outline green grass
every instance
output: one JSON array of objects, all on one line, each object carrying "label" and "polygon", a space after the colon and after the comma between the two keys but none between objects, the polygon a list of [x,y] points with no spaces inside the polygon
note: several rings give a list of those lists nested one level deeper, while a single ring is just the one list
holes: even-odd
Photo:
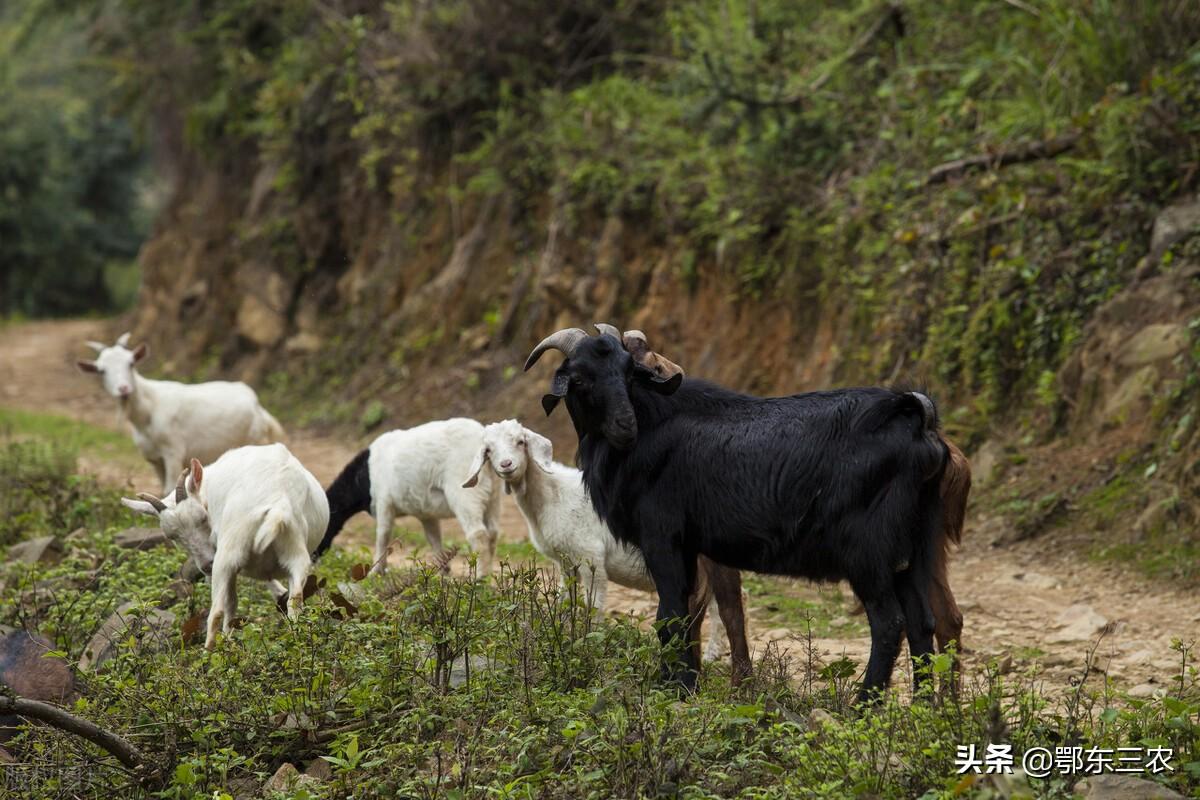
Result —
[{"label": "green grass", "polygon": [[755,624],[761,627],[792,627],[800,631],[803,627],[810,627],[813,636],[843,638],[855,637],[865,634],[867,630],[864,616],[854,614],[853,599],[846,597],[838,587],[817,587],[812,584],[792,579],[743,573],[743,584],[750,596],[749,604],[756,611]]},{"label": "green grass", "polygon": [[140,461],[141,457],[129,435],[98,427],[63,416],[0,407],[0,435],[16,438],[38,438],[51,441],[97,457],[128,459],[132,461]]},{"label": "green grass", "polygon": [[[124,637],[112,662],[82,683],[77,713],[134,741],[163,771],[155,791],[134,785],[127,773],[73,736],[45,726],[30,729],[8,745],[20,758],[0,779],[22,781],[20,796],[38,800],[63,796],[212,800],[253,793],[284,761],[304,767],[319,758],[332,764],[333,779],[287,796],[296,799],[387,796],[431,798],[846,798],[983,797],[957,776],[953,759],[957,744],[1005,741],[1017,751],[1067,741],[1087,746],[1161,745],[1175,748],[1176,771],[1157,778],[1184,792],[1200,791],[1200,689],[1191,666],[1160,678],[1171,691],[1166,698],[1128,699],[1092,678],[1050,694],[1020,678],[1010,683],[990,669],[968,674],[962,698],[909,703],[893,692],[876,710],[857,709],[850,703],[862,665],[851,660],[790,662],[768,649],[748,683],[734,691],[725,664],[708,664],[698,695],[682,698],[658,683],[659,646],[654,633],[625,618],[600,620],[544,570],[505,566],[489,581],[462,581],[418,568],[402,569],[346,587],[363,553],[336,548],[316,565],[324,583],[295,625],[280,614],[264,582],[239,579],[241,625],[210,653],[183,632],[184,622],[204,613],[210,596],[207,581],[182,594],[167,589],[185,557],[178,548],[127,551],[114,545],[113,532],[129,522],[112,489],[81,483],[70,504],[84,509],[87,535],[72,539],[61,563],[29,565],[0,561],[0,623],[39,629],[70,662],[76,660],[98,625],[121,603],[163,608],[176,616],[163,632]],[[74,482],[74,452],[51,436],[8,443],[39,455],[0,449],[0,476],[34,474],[47,485]],[[793,595],[799,586],[751,576],[747,582],[754,600],[793,622],[802,614],[825,620],[846,603],[833,592],[811,601]],[[32,493],[9,493],[10,513],[31,519],[24,536],[41,535],[53,529]],[[1053,778],[1019,785],[1028,795],[1069,797],[1070,780]],[[523,542],[502,547],[505,556],[531,555]],[[413,546],[424,541],[417,531],[399,534]],[[1181,644],[1176,655],[1190,664],[1190,651]],[[908,681],[901,664],[896,684]]]}]

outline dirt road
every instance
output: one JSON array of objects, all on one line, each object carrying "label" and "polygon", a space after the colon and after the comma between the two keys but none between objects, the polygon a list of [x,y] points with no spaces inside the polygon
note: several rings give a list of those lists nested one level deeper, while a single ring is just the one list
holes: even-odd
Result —
[{"label": "dirt road", "polygon": [[[1047,537],[997,549],[975,536],[969,519],[963,548],[953,559],[952,582],[966,618],[964,634],[968,678],[979,675],[981,665],[996,659],[1014,672],[1039,671],[1050,691],[1064,687],[1069,677],[1082,675],[1087,651],[1099,639],[1094,668],[1107,672],[1117,685],[1147,693],[1178,668],[1179,656],[1170,649],[1172,639],[1200,641],[1200,603],[1194,593],[1155,583],[1131,571],[1088,561],[1087,554],[1064,549],[1058,537]],[[0,406],[64,415],[112,430],[124,430],[114,405],[94,379],[74,369],[74,360],[88,354],[82,340],[103,337],[104,323],[93,319],[15,324],[0,329]],[[750,597],[752,645],[759,652],[772,640],[785,650],[799,653],[802,620],[780,619],[778,596],[834,607],[840,626],[849,629],[846,638],[831,634],[814,642],[825,657],[846,654],[862,663],[869,643],[850,614],[849,592],[779,579],[767,579],[766,585],[775,597]],[[363,442],[326,436],[295,428],[289,430],[289,446],[323,483],[329,482]],[[120,463],[85,463],[81,466],[111,483],[144,489],[156,485],[151,467],[130,459]],[[609,594],[609,610],[651,619],[656,605],[654,597],[613,586]],[[524,539],[525,525],[510,497],[504,497],[502,524],[506,541]],[[338,542],[349,546],[367,544],[372,530],[369,519],[359,518]],[[451,521],[443,525],[446,542],[462,542],[462,534]],[[402,564],[412,553],[399,549],[390,560]],[[402,520],[400,524],[419,531],[416,520]]]}]

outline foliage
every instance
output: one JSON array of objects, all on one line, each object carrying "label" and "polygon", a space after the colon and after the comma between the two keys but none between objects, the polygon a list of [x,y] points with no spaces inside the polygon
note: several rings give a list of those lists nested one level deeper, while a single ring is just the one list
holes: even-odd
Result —
[{"label": "foliage", "polygon": [[[19,757],[0,778],[24,797],[95,796],[202,798],[251,794],[283,763],[327,762],[333,777],[295,790],[291,797],[728,797],[989,796],[989,783],[957,776],[954,761],[957,744],[1010,743],[1016,751],[1050,745],[1174,747],[1176,771],[1157,778],[1187,792],[1200,786],[1200,689],[1188,646],[1178,645],[1179,674],[1161,679],[1167,691],[1153,698],[1128,698],[1086,672],[1069,687],[1043,687],[1036,671],[1005,678],[991,668],[969,678],[961,699],[939,697],[909,702],[897,692],[868,712],[850,706],[859,665],[846,658],[823,664],[808,638],[807,657],[792,663],[770,649],[761,655],[750,683],[732,691],[724,664],[709,664],[700,694],[684,699],[657,686],[658,643],[652,633],[628,618],[598,620],[580,601],[577,585],[560,595],[556,579],[530,566],[506,565],[494,582],[463,581],[419,567],[357,583],[348,578],[355,554],[335,548],[316,567],[325,584],[294,625],[278,611],[264,583],[243,580],[243,624],[211,653],[201,648],[190,619],[206,609],[207,585],[180,594],[170,581],[186,557],[178,549],[125,550],[113,544],[112,514],[96,514],[57,565],[0,565],[0,622],[41,630],[70,661],[77,658],[96,627],[122,602],[171,610],[177,618],[168,632],[125,639],[102,671],[87,676],[72,710],[129,738],[166,769],[166,785],[153,795],[80,739],[47,727],[30,728],[8,745]],[[44,474],[62,484],[74,469],[69,455],[45,444]],[[1041,796],[1067,797],[1069,779],[1034,780],[1026,790]],[[14,513],[32,515],[38,507],[30,495],[16,495]],[[113,492],[93,486],[94,507],[113,507]],[[26,535],[54,530],[45,520]]]},{"label": "foliage", "polygon": [[76,16],[59,17],[26,37],[18,4],[5,4],[0,12],[0,172],[0,264],[0,314],[63,315],[95,310],[107,312],[126,307],[133,299],[131,288],[132,261],[148,228],[148,211],[142,204],[143,149],[125,120],[111,113],[105,102],[104,76],[87,62],[83,25]]}]

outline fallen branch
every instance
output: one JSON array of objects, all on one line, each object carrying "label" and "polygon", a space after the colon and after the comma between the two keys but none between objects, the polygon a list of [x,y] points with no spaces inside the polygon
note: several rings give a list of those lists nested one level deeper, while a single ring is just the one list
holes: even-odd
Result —
[{"label": "fallen branch", "polygon": [[1014,164],[1053,158],[1073,148],[1082,136],[1078,131],[1050,139],[1028,143],[1008,150],[963,158],[941,164],[933,168],[928,175],[926,184],[934,184],[943,182],[971,171],[1004,167]]},{"label": "fallen branch", "polygon": [[42,721],[55,728],[72,733],[104,749],[137,775],[142,782],[154,779],[160,774],[157,766],[132,743],[118,735],[102,728],[57,706],[38,701],[9,696],[0,695],[0,713],[9,713]]}]

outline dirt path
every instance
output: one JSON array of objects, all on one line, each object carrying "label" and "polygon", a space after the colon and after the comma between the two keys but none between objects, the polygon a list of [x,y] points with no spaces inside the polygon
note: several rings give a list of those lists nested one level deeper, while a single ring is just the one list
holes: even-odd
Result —
[{"label": "dirt path", "polygon": [[[952,581],[965,616],[968,677],[979,674],[980,665],[997,658],[1015,672],[1040,668],[1048,688],[1064,686],[1068,677],[1081,675],[1090,646],[1100,638],[1094,666],[1107,672],[1119,685],[1150,692],[1154,675],[1161,681],[1178,669],[1179,656],[1170,649],[1172,639],[1200,640],[1200,603],[1194,593],[1160,585],[1118,567],[1091,563],[1084,552],[1062,552],[1056,538],[1045,538],[996,549],[974,536],[969,520],[963,549],[953,560]],[[74,359],[86,356],[82,340],[103,337],[104,322],[88,320],[25,323],[0,328],[0,406],[65,415],[111,430],[123,430],[114,405],[93,379],[74,369]],[[752,647],[759,652],[770,642],[799,655],[802,620],[779,619],[778,598],[815,603],[835,616],[833,629],[847,628],[845,639],[831,634],[814,642],[825,658],[845,653],[863,663],[868,643],[861,631],[861,618],[853,618],[848,592],[779,579],[765,580],[774,597],[750,597]],[[326,484],[357,450],[361,443],[294,429],[288,432],[292,452]],[[84,468],[122,486],[153,487],[156,481],[150,467],[134,459],[82,464]],[[651,619],[656,605],[654,597],[614,586],[609,593],[609,611]],[[510,497],[504,497],[502,523],[506,542],[524,539],[525,525]],[[360,517],[338,541],[345,546],[366,545],[373,535],[370,520]],[[443,524],[445,541],[461,544],[463,536],[452,520]],[[389,560],[402,564],[413,553],[400,548]],[[399,523],[419,531],[415,519]]]}]

